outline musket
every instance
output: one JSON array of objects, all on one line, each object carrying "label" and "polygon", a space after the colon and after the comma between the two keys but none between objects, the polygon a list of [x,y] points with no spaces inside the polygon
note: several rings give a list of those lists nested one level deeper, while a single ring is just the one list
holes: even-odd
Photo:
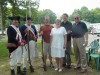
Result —
[{"label": "musket", "polygon": [[30,57],[30,53],[29,42],[29,36],[27,34],[27,39],[28,51],[28,58],[30,66],[31,68],[32,66]]},{"label": "musket", "polygon": [[45,58],[44,59],[43,47],[43,36],[41,41],[42,47],[42,58],[44,71],[47,71]]},{"label": "musket", "polygon": [[[44,57],[43,48],[43,35],[41,40],[42,50],[42,58],[44,71],[47,71],[46,65],[46,61]],[[40,25],[41,28],[41,19],[39,19]]]}]

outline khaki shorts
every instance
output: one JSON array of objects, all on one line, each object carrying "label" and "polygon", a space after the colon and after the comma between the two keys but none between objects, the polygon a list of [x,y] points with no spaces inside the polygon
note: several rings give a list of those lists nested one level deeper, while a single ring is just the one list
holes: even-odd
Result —
[{"label": "khaki shorts", "polygon": [[50,43],[43,42],[43,51],[44,55],[47,55],[48,54],[50,58],[51,56],[51,48]]}]

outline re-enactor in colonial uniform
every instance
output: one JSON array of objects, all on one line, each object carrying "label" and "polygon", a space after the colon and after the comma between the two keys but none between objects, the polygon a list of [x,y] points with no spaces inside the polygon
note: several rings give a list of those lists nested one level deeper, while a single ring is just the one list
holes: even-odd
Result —
[{"label": "re-enactor in colonial uniform", "polygon": [[12,24],[8,27],[7,32],[8,39],[7,48],[9,49],[10,57],[10,63],[11,75],[15,75],[14,67],[16,63],[17,60],[17,74],[21,74],[20,75],[22,74],[20,66],[21,66],[21,61],[22,51],[21,47],[24,46],[24,42],[23,42],[22,38],[18,25],[19,25],[19,21],[20,17],[19,16],[15,16],[13,17],[9,17],[10,21],[11,19]]},{"label": "re-enactor in colonial uniform", "polygon": [[26,69],[27,57],[28,59],[30,63],[29,62],[30,66],[30,71],[33,72],[34,72],[33,63],[34,58],[36,57],[38,53],[36,51],[35,46],[36,48],[37,35],[37,31],[34,25],[31,25],[32,21],[32,18],[30,17],[28,17],[24,19],[25,23],[22,27],[21,25],[21,31],[23,40],[27,41],[26,42],[26,44],[23,48],[23,71],[24,75],[26,74]]}]

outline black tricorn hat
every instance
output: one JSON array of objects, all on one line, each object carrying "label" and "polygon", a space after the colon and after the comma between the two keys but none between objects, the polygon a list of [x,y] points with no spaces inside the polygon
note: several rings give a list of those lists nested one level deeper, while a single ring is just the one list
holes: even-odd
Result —
[{"label": "black tricorn hat", "polygon": [[26,17],[23,19],[24,21],[28,20],[32,20],[32,18],[30,17]]},{"label": "black tricorn hat", "polygon": [[20,20],[20,16],[13,16],[11,17],[7,17],[11,20],[18,20],[19,21]]}]

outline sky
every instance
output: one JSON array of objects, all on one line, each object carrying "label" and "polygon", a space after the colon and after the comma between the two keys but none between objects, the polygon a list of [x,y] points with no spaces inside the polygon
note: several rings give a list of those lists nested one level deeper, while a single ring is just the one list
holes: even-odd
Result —
[{"label": "sky", "polygon": [[100,0],[40,0],[39,10],[48,9],[52,10],[52,11],[58,15],[62,15],[63,13],[67,13],[68,15],[73,14],[71,13],[75,10],[73,9],[81,9],[81,7],[86,6],[89,10],[99,7],[100,9]]}]

